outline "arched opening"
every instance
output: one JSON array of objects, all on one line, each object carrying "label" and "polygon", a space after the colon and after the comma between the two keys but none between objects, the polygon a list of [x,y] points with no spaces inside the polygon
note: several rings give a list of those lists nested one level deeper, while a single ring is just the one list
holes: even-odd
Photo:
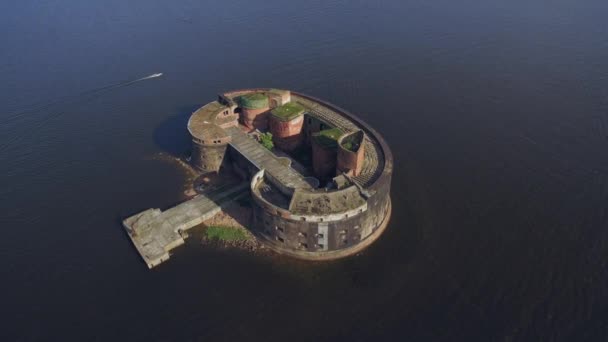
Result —
[{"label": "arched opening", "polygon": [[234,114],[238,115],[237,121],[238,120],[242,125],[243,121],[243,116],[241,115],[242,111],[242,108],[240,107],[236,107],[234,110]]}]

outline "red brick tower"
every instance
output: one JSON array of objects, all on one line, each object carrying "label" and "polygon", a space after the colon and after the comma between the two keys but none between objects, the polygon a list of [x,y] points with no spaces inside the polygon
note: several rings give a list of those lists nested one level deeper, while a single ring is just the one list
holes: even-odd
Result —
[{"label": "red brick tower", "polygon": [[267,96],[261,93],[252,93],[241,96],[238,101],[241,107],[241,119],[244,125],[249,128],[263,130],[267,129],[268,123],[269,100]]},{"label": "red brick tower", "polygon": [[361,172],[364,161],[364,135],[363,131],[358,131],[342,136],[338,141],[337,164],[337,173],[345,173],[351,176],[358,176]]},{"label": "red brick tower", "polygon": [[282,105],[272,110],[269,119],[270,132],[272,133],[274,143],[278,148],[288,152],[297,149],[303,143],[303,134],[302,130],[304,121],[304,108],[298,104],[293,102]]},{"label": "red brick tower", "polygon": [[316,177],[320,180],[324,181],[333,178],[336,172],[338,140],[342,135],[343,133],[339,128],[332,128],[317,132],[312,135],[312,152],[313,170]]}]

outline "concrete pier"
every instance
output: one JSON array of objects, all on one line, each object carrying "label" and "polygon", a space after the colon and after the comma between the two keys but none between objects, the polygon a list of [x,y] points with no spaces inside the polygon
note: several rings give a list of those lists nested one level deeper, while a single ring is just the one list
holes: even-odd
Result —
[{"label": "concrete pier", "polygon": [[170,251],[184,243],[187,236],[187,230],[192,228],[211,218],[219,212],[223,206],[249,192],[249,184],[246,182],[215,190],[205,194],[201,194],[192,199],[178,205],[165,211],[158,209],[149,209],[132,216],[124,220],[123,224],[134,245],[149,268],[153,268],[170,258]]}]

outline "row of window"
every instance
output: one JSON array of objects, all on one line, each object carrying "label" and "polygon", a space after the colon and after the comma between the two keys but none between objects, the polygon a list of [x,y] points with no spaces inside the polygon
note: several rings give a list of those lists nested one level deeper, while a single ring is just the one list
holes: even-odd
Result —
[{"label": "row of window", "polygon": [[[308,249],[308,244],[304,242],[300,242],[298,245],[299,248],[304,249]],[[280,237],[281,236],[276,236],[276,240],[282,243],[284,243],[284,238]],[[315,244],[314,247],[317,248],[321,249],[324,248],[324,244]]]},{"label": "row of window", "polygon": [[[308,248],[308,244],[304,242],[299,242],[298,247],[301,248],[306,249]],[[286,242],[285,241],[283,237],[277,235],[276,237],[275,235],[276,240],[282,243]],[[348,240],[344,236],[341,242],[342,245],[346,245],[348,244]],[[324,248],[324,244],[315,244],[314,246],[317,248]],[[356,240],[360,240],[361,236],[362,235],[358,234],[355,236]],[[320,235],[321,238],[323,234],[318,234],[316,235]]]},{"label": "row of window", "polygon": [[221,160],[223,159],[223,155],[219,155],[209,156],[205,154],[201,154],[201,159],[213,161],[214,160]]},{"label": "row of window", "polygon": [[[281,232],[284,232],[284,227],[278,226],[274,226],[275,230],[277,230]],[[298,232],[298,236],[303,237],[307,237],[307,233],[305,232]],[[342,229],[339,234],[341,235],[345,235],[347,234],[347,230],[346,229]],[[324,235],[319,233],[320,234],[315,234],[315,237],[319,238],[323,238]],[[355,230],[359,230],[360,229],[360,225],[356,225],[352,228]],[[267,220],[265,223],[267,226],[271,224],[268,221]]]},{"label": "row of window", "polygon": [[[344,219],[349,218],[349,215],[348,214],[344,214]],[[307,221],[306,217],[301,217],[301,221]],[[320,222],[324,222],[324,219],[323,218],[319,218],[318,221]],[[359,209],[359,213],[362,213],[363,211],[363,209]]]},{"label": "row of window", "polygon": [[[339,233],[340,245],[344,246],[348,245],[349,241],[347,238],[348,230],[343,228]],[[308,243],[299,241],[298,244],[298,248],[303,249],[308,249]],[[285,238],[277,234],[275,237],[276,241],[283,243],[285,243]],[[281,226],[275,225],[274,228],[277,231],[283,233],[285,232],[285,228]],[[307,238],[309,233],[300,231],[297,235],[302,238]],[[325,235],[321,233],[318,233],[313,236],[318,239],[323,239]],[[359,241],[361,238],[361,234],[359,233],[353,237],[354,241]],[[314,247],[318,249],[323,249],[325,244],[315,244]],[[356,225],[352,228],[356,231],[360,230],[360,225]],[[270,235],[270,231],[267,227],[265,230],[266,235]],[[266,227],[271,225],[269,221],[265,220]]]},{"label": "row of window", "polygon": [[[307,233],[305,232],[298,232],[298,236],[306,238],[307,237]],[[275,230],[277,230],[281,232],[284,232],[284,228],[283,227],[275,226]],[[324,235],[320,233],[313,235],[317,238],[323,238],[324,236]],[[346,232],[346,230],[344,230],[342,231]]]},{"label": "row of window", "polygon": [[[207,144],[210,142],[208,141],[202,140],[194,138],[194,141],[200,144]],[[214,144],[218,144],[222,143],[222,140],[213,140],[212,143]]]}]

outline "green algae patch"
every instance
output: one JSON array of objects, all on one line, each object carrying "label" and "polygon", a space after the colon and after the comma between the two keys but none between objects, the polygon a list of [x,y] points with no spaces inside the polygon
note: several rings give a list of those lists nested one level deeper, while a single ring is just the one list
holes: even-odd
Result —
[{"label": "green algae patch", "polygon": [[244,108],[251,109],[258,109],[267,108],[269,105],[269,101],[267,96],[261,93],[253,93],[251,94],[247,94],[239,97],[238,100],[240,106]]},{"label": "green algae patch", "polygon": [[333,129],[328,129],[317,132],[312,135],[312,137],[315,141],[315,142],[324,147],[333,148],[337,147],[337,140],[345,133],[338,128],[331,128]]},{"label": "green algae patch", "polygon": [[244,241],[249,240],[248,235],[240,229],[231,227],[219,226],[210,226],[205,229],[204,233],[205,237],[209,240],[218,240],[228,242],[240,241]]},{"label": "green algae patch", "polygon": [[301,115],[304,111],[304,107],[294,102],[290,102],[283,105],[272,110],[271,114],[277,118],[282,121],[289,121]]},{"label": "green algae patch", "polygon": [[358,146],[355,145],[351,142],[344,142],[342,146],[347,150],[351,151],[352,152],[356,152],[358,150]]}]

